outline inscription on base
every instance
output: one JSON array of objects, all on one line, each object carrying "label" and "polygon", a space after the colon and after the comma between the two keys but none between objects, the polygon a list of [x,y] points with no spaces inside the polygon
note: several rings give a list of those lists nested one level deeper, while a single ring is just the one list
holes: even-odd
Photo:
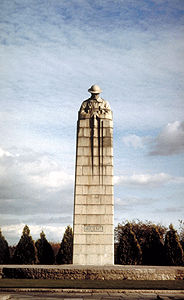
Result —
[{"label": "inscription on base", "polygon": [[87,232],[103,232],[103,226],[101,225],[84,225],[84,231]]}]

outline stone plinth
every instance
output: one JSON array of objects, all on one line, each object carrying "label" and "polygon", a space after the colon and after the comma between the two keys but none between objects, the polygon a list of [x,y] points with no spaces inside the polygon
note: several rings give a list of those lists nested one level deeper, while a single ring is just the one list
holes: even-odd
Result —
[{"label": "stone plinth", "polygon": [[112,114],[108,103],[99,97],[93,98],[84,101],[79,112],[77,128],[76,166],[75,187],[74,212],[74,237],[73,264],[78,265],[112,265],[114,262],[114,248],[113,219],[114,213],[113,190],[113,131]]},{"label": "stone plinth", "polygon": [[39,279],[50,279],[83,280],[87,279],[92,280],[180,280],[184,281],[184,267],[155,266],[127,266],[123,265],[105,266],[85,266],[63,265],[57,265],[53,266],[49,265],[6,265],[4,266],[0,266],[0,273],[3,278],[16,278]]}]

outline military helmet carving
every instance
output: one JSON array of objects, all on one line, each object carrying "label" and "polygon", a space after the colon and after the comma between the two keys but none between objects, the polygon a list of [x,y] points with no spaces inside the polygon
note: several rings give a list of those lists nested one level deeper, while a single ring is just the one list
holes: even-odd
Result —
[{"label": "military helmet carving", "polygon": [[98,94],[102,92],[102,91],[98,85],[95,84],[91,86],[88,90],[88,92],[90,92],[92,94]]}]

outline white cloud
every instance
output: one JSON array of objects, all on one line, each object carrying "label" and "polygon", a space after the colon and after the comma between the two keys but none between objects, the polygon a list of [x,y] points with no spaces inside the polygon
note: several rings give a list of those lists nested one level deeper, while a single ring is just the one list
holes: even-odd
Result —
[{"label": "white cloud", "polygon": [[151,201],[152,203],[156,201],[157,201],[157,200],[149,198],[144,198],[132,197],[134,196],[130,197],[131,196],[124,198],[115,198],[115,205],[116,209],[118,207],[124,207],[130,210],[130,207],[132,210],[132,206],[134,207],[138,206],[142,206],[149,205]]},{"label": "white cloud", "polygon": [[31,151],[22,150],[19,155],[9,156],[4,156],[0,158],[0,193],[1,213],[7,214],[18,215],[24,219],[25,215],[41,213],[40,214],[50,213],[54,215],[59,211],[66,214],[66,216],[70,213],[72,216],[74,176],[66,171],[62,166],[60,162],[53,157],[42,153],[36,153],[30,150]]},{"label": "white cloud", "polygon": [[13,155],[13,154],[9,152],[4,150],[0,147],[0,158],[3,157],[7,157],[5,156],[9,157],[12,157]]},{"label": "white cloud", "polygon": [[158,209],[155,209],[155,213],[161,212],[167,214],[171,214],[176,213],[180,214],[178,213],[184,212],[184,206],[182,205],[180,206],[176,205],[178,206],[174,205],[176,206],[169,206],[166,208],[160,209],[156,208]]},{"label": "white cloud", "polygon": [[184,152],[184,120],[183,122],[177,121],[173,121],[175,122],[169,123],[167,124],[156,137],[143,136],[139,136],[134,134],[130,134],[126,136],[123,137],[123,143],[127,146],[135,148],[133,149],[143,148],[146,146],[153,149],[148,153],[151,155],[160,155],[165,156],[170,155],[179,154]]},{"label": "white cloud", "polygon": [[[30,225],[28,224],[30,230],[30,234],[35,241],[40,238],[40,234],[42,230],[43,230],[46,235],[47,240],[50,242],[61,242],[66,226],[62,226],[58,224],[54,226],[55,225]],[[7,241],[14,245],[17,244],[22,234],[23,229],[26,224],[22,223],[18,223],[20,224],[8,225],[2,226],[1,229],[4,236],[6,237]]]},{"label": "white cloud", "polygon": [[148,187],[157,187],[170,183],[176,183],[181,184],[179,183],[184,183],[184,177],[175,177],[165,173],[159,173],[157,174],[134,174],[131,176],[115,176],[114,179],[114,183],[117,185],[123,185],[132,186],[139,187],[137,186],[143,187],[147,186]]},{"label": "white cloud", "polygon": [[184,152],[184,122],[183,122],[176,121],[172,123],[168,123],[154,140],[153,149],[150,153],[152,155],[172,155],[182,153]]},{"label": "white cloud", "polygon": [[36,184],[39,185],[46,187],[46,188],[61,189],[61,187],[66,187],[72,185],[74,185],[74,176],[72,175],[70,175],[63,171],[52,171],[51,168],[48,174],[44,174],[32,175],[30,177],[31,182]]},{"label": "white cloud", "polygon": [[143,148],[144,147],[143,138],[141,138],[141,137],[134,134],[131,134],[123,137],[123,141],[126,146],[131,146],[135,148],[135,149],[139,148]]},{"label": "white cloud", "polygon": [[[0,167],[1,171],[6,170],[6,174],[3,172],[1,172],[0,176],[3,181],[9,177],[11,183],[12,180],[16,180],[16,178],[25,178],[25,182],[30,183],[31,186],[35,185],[46,188],[57,188],[61,189],[74,184],[74,176],[67,173],[62,168],[60,162],[55,159],[44,154],[35,153],[31,151],[23,154],[18,154],[14,155],[7,151],[4,151],[1,147],[0,152],[4,154],[0,158]],[[7,178],[3,178],[4,175]],[[5,159],[2,158],[5,157]]]}]

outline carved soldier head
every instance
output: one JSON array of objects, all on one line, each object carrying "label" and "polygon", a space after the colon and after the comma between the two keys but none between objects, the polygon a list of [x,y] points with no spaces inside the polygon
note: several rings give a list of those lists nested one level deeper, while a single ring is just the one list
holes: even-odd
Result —
[{"label": "carved soldier head", "polygon": [[88,90],[88,92],[92,93],[91,94],[91,98],[95,99],[96,97],[96,100],[99,96],[99,95],[102,91],[99,86],[95,84],[96,85],[92,85]]}]

